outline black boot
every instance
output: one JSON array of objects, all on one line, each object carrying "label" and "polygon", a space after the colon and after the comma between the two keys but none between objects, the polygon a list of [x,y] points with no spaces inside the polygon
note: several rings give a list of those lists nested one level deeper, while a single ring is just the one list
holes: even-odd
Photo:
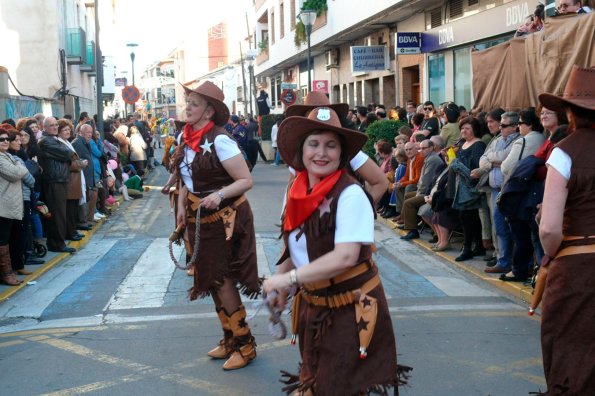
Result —
[{"label": "black boot", "polygon": [[455,261],[459,262],[468,260],[473,258],[473,253],[469,247],[464,247],[460,254],[460,255],[455,258]]}]

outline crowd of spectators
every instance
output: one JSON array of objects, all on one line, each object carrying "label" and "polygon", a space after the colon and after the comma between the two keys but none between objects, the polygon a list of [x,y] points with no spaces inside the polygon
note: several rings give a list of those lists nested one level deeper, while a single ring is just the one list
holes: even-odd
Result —
[{"label": "crowd of spectators", "polygon": [[[2,187],[2,210],[0,214],[0,274],[2,283],[15,286],[23,282],[15,275],[28,275],[32,273],[24,265],[40,264],[44,262],[33,254],[35,245],[46,245],[49,252],[74,253],[76,249],[67,245],[67,241],[78,241],[85,237],[80,231],[90,230],[94,224],[110,214],[110,207],[116,203],[115,196],[121,194],[124,199],[142,198],[144,190],[143,183],[147,170],[158,164],[153,155],[155,145],[161,144],[164,136],[136,113],[125,119],[111,118],[105,121],[103,135],[97,130],[95,120],[82,111],[74,126],[71,115],[58,119],[38,114],[17,120],[7,119],[0,124],[0,183]],[[171,130],[165,129],[165,138]]]},{"label": "crowd of spectators", "polygon": [[[499,274],[502,281],[526,281],[533,272],[534,263],[539,263],[543,254],[535,219],[543,194],[543,185],[547,169],[544,165],[555,144],[566,136],[567,121],[565,115],[542,107],[511,111],[499,108],[469,116],[466,109],[451,102],[443,103],[437,107],[428,100],[421,107],[410,101],[405,109],[397,108],[395,112],[388,112],[408,123],[397,131],[393,143],[383,139],[375,142],[377,164],[387,175],[389,189],[377,205],[378,214],[395,222],[397,227],[407,231],[400,239],[407,240],[420,238],[420,229],[429,228],[432,234],[433,251],[443,251],[452,249],[450,241],[457,233],[462,237],[463,245],[455,260],[460,262],[481,256],[486,262],[485,273]],[[363,123],[383,122],[379,118],[370,122],[367,117],[350,120],[358,128],[357,122]],[[522,191],[514,190],[522,175],[525,181]],[[361,113],[358,108],[352,114]],[[493,254],[485,254],[493,248]]]}]

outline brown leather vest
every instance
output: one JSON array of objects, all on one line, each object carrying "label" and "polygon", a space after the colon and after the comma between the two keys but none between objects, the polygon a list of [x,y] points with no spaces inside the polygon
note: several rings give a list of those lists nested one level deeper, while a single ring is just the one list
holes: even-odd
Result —
[{"label": "brown leather vest", "polygon": [[568,196],[564,212],[563,233],[566,236],[590,236],[595,235],[595,154],[595,131],[591,129],[578,129],[556,145],[571,157],[572,163],[570,178],[568,182]]},{"label": "brown leather vest", "polygon": [[[326,212],[320,215],[320,207],[305,221],[297,235],[300,237],[306,237],[306,241],[309,259],[312,261],[333,250],[335,246],[334,242],[336,222],[337,206],[340,194],[344,189],[353,184],[360,184],[353,177],[346,173],[341,176],[336,184],[326,197],[326,199],[330,199],[330,213]],[[358,264],[372,258],[372,249],[371,245],[362,245],[357,262]],[[288,247],[289,232],[285,232],[284,236],[285,243]],[[286,251],[284,256],[288,258],[288,252]],[[369,278],[369,275],[364,278]]]}]

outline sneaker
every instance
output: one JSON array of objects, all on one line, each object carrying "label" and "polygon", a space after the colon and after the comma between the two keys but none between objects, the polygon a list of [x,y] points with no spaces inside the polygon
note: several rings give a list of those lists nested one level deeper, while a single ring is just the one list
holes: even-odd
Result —
[{"label": "sneaker", "polygon": [[100,218],[104,218],[107,217],[103,214],[99,212],[95,212],[95,216],[96,216]]},{"label": "sneaker", "polygon": [[96,221],[100,221],[103,217],[100,216],[96,213],[94,216],[94,220]]}]

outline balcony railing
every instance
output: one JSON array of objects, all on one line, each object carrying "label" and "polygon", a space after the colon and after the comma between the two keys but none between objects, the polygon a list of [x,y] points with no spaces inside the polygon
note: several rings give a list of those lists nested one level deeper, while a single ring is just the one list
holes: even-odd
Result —
[{"label": "balcony railing", "polygon": [[95,70],[95,45],[94,41],[88,41],[86,47],[86,54],[84,62],[80,65],[80,70],[86,72],[94,72]]},{"label": "balcony railing", "polygon": [[86,38],[85,31],[81,28],[66,28],[66,56],[68,64],[82,64],[86,57]]}]

